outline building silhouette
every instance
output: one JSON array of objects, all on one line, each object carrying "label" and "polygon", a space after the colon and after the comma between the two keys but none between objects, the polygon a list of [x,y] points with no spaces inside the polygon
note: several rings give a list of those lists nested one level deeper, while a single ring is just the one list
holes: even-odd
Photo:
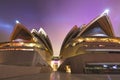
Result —
[{"label": "building silhouette", "polygon": [[76,26],[73,27],[67,35],[63,42],[61,49],[60,55],[62,64],[60,66],[58,69],[58,71],[66,72],[77,73],[120,73],[120,38],[115,36],[114,33],[112,25],[108,15],[106,14],[102,14],[91,21],[86,25],[82,25],[80,28]]},{"label": "building silhouette", "polygon": [[34,29],[31,31],[28,30],[25,26],[20,23],[17,23],[12,33],[11,32],[10,41],[8,42],[1,42],[0,45],[0,74],[1,78],[11,77],[25,75],[30,74],[34,74],[44,72],[51,72],[52,70],[51,66],[50,65],[51,57],[53,56],[53,52],[52,48],[51,43],[47,35],[43,29],[41,27],[39,31],[37,31]]},{"label": "building silhouette", "polygon": [[[108,15],[105,13],[101,15],[100,15],[91,21],[87,24],[84,24],[79,27],[77,25],[73,26],[73,27],[66,36],[64,40],[62,46],[61,44],[60,56],[57,57],[53,55],[53,50],[51,42],[47,34],[42,27],[39,30],[33,29],[30,31],[23,25],[20,22],[16,23],[15,27],[12,33],[11,32],[10,40],[7,42],[0,42],[0,78],[3,78],[12,77],[30,74],[35,74],[43,72],[49,72],[58,70],[59,71],[63,72],[80,73],[88,73],[86,74],[94,73],[98,74],[99,73],[113,73],[115,74],[120,73],[120,38],[115,36],[111,22]],[[51,66],[51,63],[53,68],[52,70]]]}]

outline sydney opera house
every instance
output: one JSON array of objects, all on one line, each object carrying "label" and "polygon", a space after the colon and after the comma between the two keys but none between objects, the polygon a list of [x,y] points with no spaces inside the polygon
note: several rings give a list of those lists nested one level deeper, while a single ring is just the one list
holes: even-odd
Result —
[{"label": "sydney opera house", "polygon": [[49,40],[48,36],[45,31],[41,28],[37,31],[38,30],[34,29],[31,31],[28,30],[25,26],[20,23],[17,23],[10,37],[10,38],[9,42],[1,42],[0,45],[0,77],[4,77],[19,76],[29,74],[33,74],[43,72],[51,72],[52,70],[51,66],[50,65],[51,58],[53,55],[53,51],[50,40]]},{"label": "sydney opera house", "polygon": [[81,27],[74,26],[67,35],[63,42],[60,53],[61,61],[62,63],[58,69],[58,71],[66,72],[77,73],[87,73],[85,74],[94,73],[114,73],[120,73],[120,38],[115,36],[111,22],[109,16],[105,13],[97,17],[91,21],[86,25],[82,25]]},{"label": "sydney opera house", "polygon": [[[57,67],[59,68],[57,70],[62,72],[81,73],[89,74],[93,73],[98,74],[110,74],[116,74],[120,73],[120,37],[116,37],[114,33],[112,25],[109,16],[105,13],[100,15],[85,25],[85,24],[80,27],[74,26],[69,32],[66,36],[61,47],[60,54],[59,57],[55,57],[53,57],[53,51],[51,43],[48,36],[45,31],[41,28],[39,30],[33,29],[30,31],[23,25],[20,23],[16,23],[15,27],[12,33],[11,34],[9,42],[0,42],[0,78],[19,76],[30,74],[35,74],[43,72],[50,72],[54,70],[53,68],[52,70],[51,64],[52,60],[56,62],[54,66],[56,71],[56,67]],[[58,67],[57,63],[59,59],[60,56],[60,61],[61,63],[59,67]]]}]

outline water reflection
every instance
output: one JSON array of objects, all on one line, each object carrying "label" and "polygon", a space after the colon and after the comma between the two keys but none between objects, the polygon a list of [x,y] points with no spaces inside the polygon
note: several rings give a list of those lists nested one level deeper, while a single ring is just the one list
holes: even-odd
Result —
[{"label": "water reflection", "polygon": [[60,74],[59,73],[55,71],[56,72],[52,72],[50,75],[50,80],[60,80]]},{"label": "water reflection", "polygon": [[74,80],[79,80],[79,77],[77,77],[75,78],[74,76],[73,77],[71,73],[63,73],[59,72],[55,71],[57,72],[52,72],[50,75],[50,80],[73,80],[74,78],[76,79]]}]

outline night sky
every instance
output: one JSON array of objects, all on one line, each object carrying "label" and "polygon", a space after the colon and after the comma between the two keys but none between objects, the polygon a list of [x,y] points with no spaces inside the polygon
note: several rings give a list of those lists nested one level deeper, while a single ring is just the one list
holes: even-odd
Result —
[{"label": "night sky", "polygon": [[86,24],[94,18],[102,13],[105,9],[109,9],[110,10],[109,14],[116,36],[120,37],[120,0],[0,0],[0,42],[7,41],[9,41],[9,37],[15,25],[15,21],[18,20],[30,30],[34,28],[38,30],[41,27],[45,30],[51,40],[55,55],[58,55],[61,47],[61,45],[66,35],[69,31],[74,25],[81,26],[82,24]]}]

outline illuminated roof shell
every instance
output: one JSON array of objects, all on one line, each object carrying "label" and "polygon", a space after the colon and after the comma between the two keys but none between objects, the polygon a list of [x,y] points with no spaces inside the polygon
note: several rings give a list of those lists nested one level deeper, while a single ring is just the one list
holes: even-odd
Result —
[{"label": "illuminated roof shell", "polygon": [[[35,37],[40,41],[38,42],[42,42],[42,43],[48,50],[51,54],[52,55],[53,55],[53,51],[51,43],[46,33],[46,35],[42,34],[46,32],[45,31],[43,32],[42,33],[39,29],[39,31],[35,30],[32,30],[31,32],[34,36]],[[41,30],[43,31],[43,29]]]},{"label": "illuminated roof shell", "polygon": [[109,18],[106,14],[102,15],[101,17],[101,15],[94,19],[84,27],[84,30],[83,28],[79,34],[79,36],[81,36],[87,31],[93,27],[95,26],[93,26],[95,23],[101,25],[99,26],[106,34],[107,35],[110,37],[115,37],[114,33],[111,22]]},{"label": "illuminated roof shell", "polygon": [[25,26],[19,23],[17,24],[16,24],[14,29],[10,37],[10,41],[14,41],[15,40],[20,39],[24,41],[28,41],[26,42],[31,41],[29,42],[33,41],[33,37],[29,30],[28,31],[26,27],[25,29]]},{"label": "illuminated roof shell", "polygon": [[47,34],[44,30],[43,28],[40,28],[38,32],[38,33],[44,41],[44,42],[49,50],[50,50],[50,51],[53,55],[53,50],[51,42]]},{"label": "illuminated roof shell", "polygon": [[74,27],[69,31],[64,40],[61,47],[61,53],[62,51],[67,44],[73,39],[76,37],[77,37],[78,33],[79,35],[80,29],[81,28],[79,28],[75,25],[76,26],[72,26]]},{"label": "illuminated roof shell", "polygon": [[[75,33],[76,29],[75,31],[74,26],[69,33],[68,32],[69,36],[68,38],[68,34],[64,41],[63,43],[64,43],[62,46],[60,56],[64,57],[64,58],[68,56],[70,57],[78,55],[79,54],[76,54],[77,49],[76,46],[80,46],[79,47],[82,48],[81,46],[83,43],[87,44],[90,40],[91,42],[90,46],[93,42],[93,44],[98,42],[99,45],[100,45],[99,43],[107,43],[105,44],[109,43],[113,43],[119,45],[120,43],[120,38],[116,38],[114,34],[114,32],[110,21],[108,16],[106,14],[102,15],[101,17],[101,15],[94,19],[89,23],[87,25],[83,25],[83,26],[80,30],[76,37],[69,39],[72,34]],[[103,35],[95,36],[87,36],[83,34],[87,33],[90,29],[94,29],[92,28],[97,26],[95,25],[97,24],[101,25],[96,27],[100,27],[101,30],[103,30],[104,34],[108,36],[101,36]],[[65,41],[69,40],[70,40],[66,45]],[[109,40],[105,42],[104,41],[104,40]],[[64,44],[64,48],[63,46]],[[112,42],[109,42],[110,41]]]}]

